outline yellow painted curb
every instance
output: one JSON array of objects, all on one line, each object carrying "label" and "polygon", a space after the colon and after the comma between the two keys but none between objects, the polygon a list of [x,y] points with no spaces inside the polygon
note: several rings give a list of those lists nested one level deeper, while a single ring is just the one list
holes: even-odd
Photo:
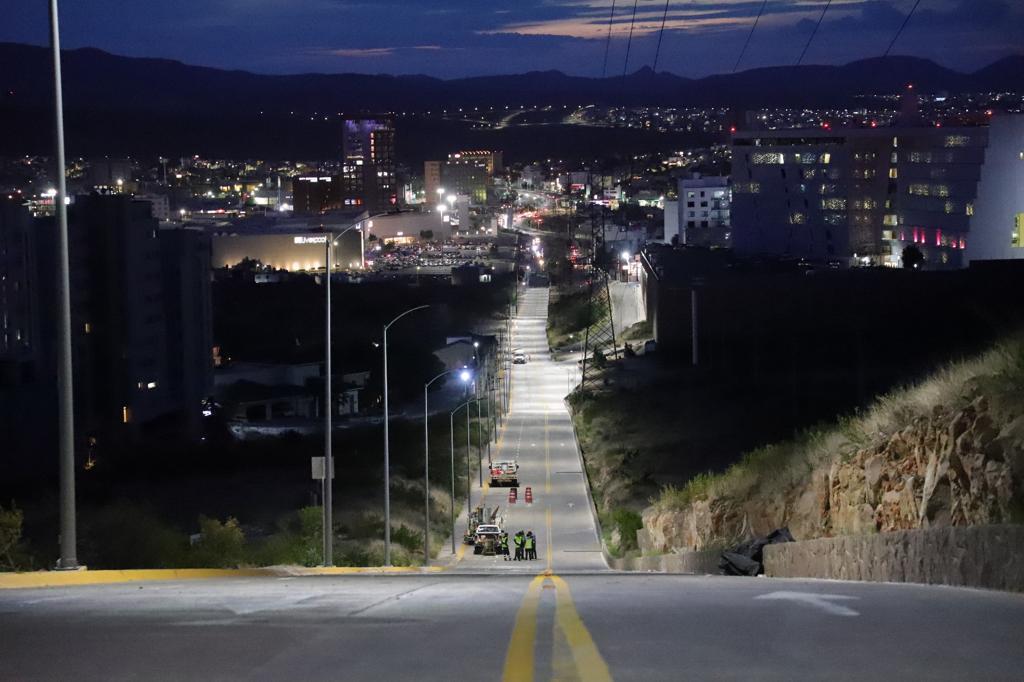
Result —
[{"label": "yellow painted curb", "polygon": [[140,569],[118,570],[43,571],[28,573],[0,573],[0,589],[16,589],[106,584],[147,581],[199,580],[203,579],[261,577],[271,578],[328,575],[436,573],[442,571],[442,567],[297,567],[280,567],[233,569]]}]

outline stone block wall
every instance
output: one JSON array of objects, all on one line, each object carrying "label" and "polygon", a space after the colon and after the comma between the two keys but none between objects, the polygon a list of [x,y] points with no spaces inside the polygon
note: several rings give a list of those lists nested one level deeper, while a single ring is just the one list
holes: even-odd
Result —
[{"label": "stone block wall", "polygon": [[818,539],[767,546],[764,551],[766,574],[773,577],[797,577],[892,582],[926,583],[1024,592],[1024,525],[983,525],[964,527],[947,527]]}]

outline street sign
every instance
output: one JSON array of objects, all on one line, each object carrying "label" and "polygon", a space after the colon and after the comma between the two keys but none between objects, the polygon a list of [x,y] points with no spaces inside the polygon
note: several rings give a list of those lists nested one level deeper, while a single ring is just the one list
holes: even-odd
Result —
[{"label": "street sign", "polygon": [[[321,480],[321,481],[325,479],[325,456],[311,457],[312,480]],[[336,478],[336,469],[334,466],[334,461],[332,456],[332,480]]]}]

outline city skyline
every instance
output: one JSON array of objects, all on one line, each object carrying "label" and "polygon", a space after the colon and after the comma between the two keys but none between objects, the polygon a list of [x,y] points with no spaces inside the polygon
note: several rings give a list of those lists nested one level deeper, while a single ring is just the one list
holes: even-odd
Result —
[{"label": "city skyline", "polygon": [[[802,63],[835,64],[881,55],[899,32],[891,53],[928,58],[950,68],[969,72],[1020,50],[1013,37],[1024,24],[1024,7],[1002,0],[931,0],[920,5],[900,34],[899,29],[915,4],[913,0],[776,0],[720,0],[637,0],[635,18],[632,3],[618,2],[611,22],[612,0],[532,0],[494,3],[484,12],[465,0],[444,0],[426,5],[415,0],[391,0],[370,4],[308,0],[290,3],[262,2],[241,5],[233,1],[117,4],[104,0],[63,7],[62,27],[65,48],[93,47],[128,56],[168,58],[199,65],[272,74],[290,74],[306,72],[420,74],[445,78],[551,70],[584,76],[616,75],[652,66],[684,76],[697,77],[733,71],[742,52],[739,69],[794,64],[813,35]],[[0,40],[46,45],[45,6],[17,6],[0,32]]]}]

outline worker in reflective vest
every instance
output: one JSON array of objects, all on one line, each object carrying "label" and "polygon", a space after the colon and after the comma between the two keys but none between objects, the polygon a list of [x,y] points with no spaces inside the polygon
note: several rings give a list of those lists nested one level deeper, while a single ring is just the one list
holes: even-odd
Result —
[{"label": "worker in reflective vest", "polygon": [[524,541],[524,545],[526,557],[527,560],[534,559],[536,558],[535,547],[535,538],[533,532],[531,531],[526,534]]},{"label": "worker in reflective vest", "polygon": [[500,538],[500,543],[501,553],[505,561],[510,561],[509,550],[509,540],[507,532],[502,532]]},{"label": "worker in reflective vest", "polygon": [[523,531],[519,530],[514,536],[513,540],[515,551],[514,561],[524,560],[523,551],[525,539]]}]

